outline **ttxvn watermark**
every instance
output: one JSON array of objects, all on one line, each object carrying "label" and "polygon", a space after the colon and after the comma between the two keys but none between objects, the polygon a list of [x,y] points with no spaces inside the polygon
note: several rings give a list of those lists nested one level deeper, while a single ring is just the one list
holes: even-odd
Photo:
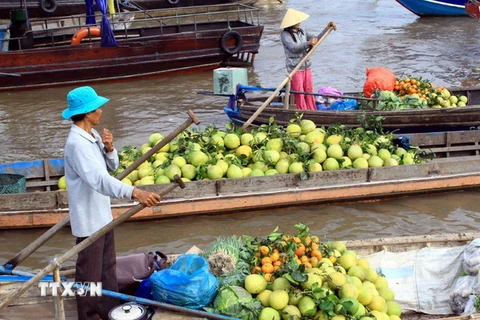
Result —
[{"label": "ttxvn watermark", "polygon": [[40,296],[56,296],[60,295],[64,297],[83,296],[102,296],[102,282],[39,282],[38,286],[40,289]]}]

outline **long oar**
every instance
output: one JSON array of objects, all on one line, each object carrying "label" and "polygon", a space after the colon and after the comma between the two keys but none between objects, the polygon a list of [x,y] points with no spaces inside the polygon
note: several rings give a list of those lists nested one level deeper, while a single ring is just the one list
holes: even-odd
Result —
[{"label": "long oar", "polygon": [[[100,229],[83,241],[76,245],[59,257],[54,259],[50,264],[38,273],[19,288],[3,299],[0,303],[0,310],[9,305],[14,300],[19,297],[31,287],[46,275],[52,272],[56,268],[62,265],[66,261],[90,245],[102,236],[116,227],[146,207],[144,204],[138,204]],[[167,188],[160,192],[160,195],[163,196],[178,187],[184,188],[185,185],[178,175],[175,175],[175,183],[170,184]]]},{"label": "long oar", "polygon": [[[11,270],[22,262],[47,241],[57,233],[57,232],[68,224],[70,220],[68,215],[53,226],[42,235],[11,259],[4,264],[5,270]],[[139,158],[127,168],[117,176],[117,179],[121,180],[138,167],[142,163],[172,140],[179,134],[187,128],[194,122],[197,126],[200,122],[194,113],[190,110],[187,111],[189,117],[186,121],[163,139],[146,153]]]},{"label": "long oar", "polygon": [[264,103],[259,108],[244,124],[241,128],[244,130],[254,121],[263,110],[274,98],[280,91],[288,82],[291,78],[305,62],[313,53],[316,49],[324,40],[329,34],[333,29],[337,29],[329,23],[327,26],[318,37],[319,38],[318,42],[314,45],[297,65]]}]

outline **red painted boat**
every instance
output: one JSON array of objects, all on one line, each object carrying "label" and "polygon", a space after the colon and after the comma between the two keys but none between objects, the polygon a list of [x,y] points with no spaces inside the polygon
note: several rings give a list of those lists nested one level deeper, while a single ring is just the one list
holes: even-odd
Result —
[{"label": "red painted boat", "polygon": [[[173,10],[149,10],[136,13],[134,19],[128,22],[122,21],[111,22],[117,46],[102,47],[100,38],[95,31],[101,25],[46,28],[39,30],[22,29],[24,25],[10,32],[10,39],[2,40],[8,43],[9,51],[0,52],[0,91],[38,88],[65,85],[161,76],[173,73],[197,71],[217,68],[222,65],[244,63],[251,65],[259,48],[263,27],[259,23],[259,9],[239,4],[180,8]],[[15,21],[22,21],[22,10]]]}]

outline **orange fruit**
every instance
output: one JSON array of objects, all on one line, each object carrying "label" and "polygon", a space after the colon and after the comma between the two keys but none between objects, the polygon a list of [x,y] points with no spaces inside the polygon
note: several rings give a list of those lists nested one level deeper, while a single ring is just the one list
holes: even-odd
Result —
[{"label": "orange fruit", "polygon": [[297,249],[295,251],[295,255],[298,257],[300,257],[305,254],[305,250],[306,250],[305,246],[303,244],[299,244],[297,247]]},{"label": "orange fruit", "polygon": [[293,240],[294,242],[298,244],[302,243],[301,242],[301,239],[299,237],[295,236],[294,235]]},{"label": "orange fruit", "polygon": [[318,249],[312,250],[311,255],[310,253],[311,257],[315,257],[319,260],[322,259],[323,256],[321,252]]},{"label": "orange fruit", "polygon": [[264,255],[268,255],[268,254],[270,251],[269,247],[267,246],[261,246],[260,249],[261,254]]},{"label": "orange fruit", "polygon": [[269,256],[272,262],[275,262],[279,260],[280,256],[278,252],[274,252]]},{"label": "orange fruit", "polygon": [[273,273],[274,269],[274,266],[270,263],[265,263],[267,264],[263,264],[261,268],[261,271],[265,273]]},{"label": "orange fruit", "polygon": [[270,273],[266,273],[264,274],[264,278],[265,278],[267,282],[272,282],[274,279],[273,275]]},{"label": "orange fruit", "polygon": [[282,264],[283,263],[279,260],[277,261],[276,261],[273,263],[274,267],[277,266],[281,266]]},{"label": "orange fruit", "polygon": [[263,265],[268,264],[272,264],[272,259],[271,261],[270,257],[265,257],[261,260],[261,264]]}]

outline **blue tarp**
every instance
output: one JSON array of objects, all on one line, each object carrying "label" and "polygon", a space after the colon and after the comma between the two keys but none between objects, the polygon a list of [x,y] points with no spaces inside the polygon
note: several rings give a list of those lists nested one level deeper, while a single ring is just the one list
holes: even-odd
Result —
[{"label": "blue tarp", "polygon": [[99,8],[102,13],[101,30],[101,46],[104,47],[108,47],[117,46],[117,43],[112,29],[110,25],[110,23],[107,17],[107,5],[106,0],[95,0],[98,8]]}]

